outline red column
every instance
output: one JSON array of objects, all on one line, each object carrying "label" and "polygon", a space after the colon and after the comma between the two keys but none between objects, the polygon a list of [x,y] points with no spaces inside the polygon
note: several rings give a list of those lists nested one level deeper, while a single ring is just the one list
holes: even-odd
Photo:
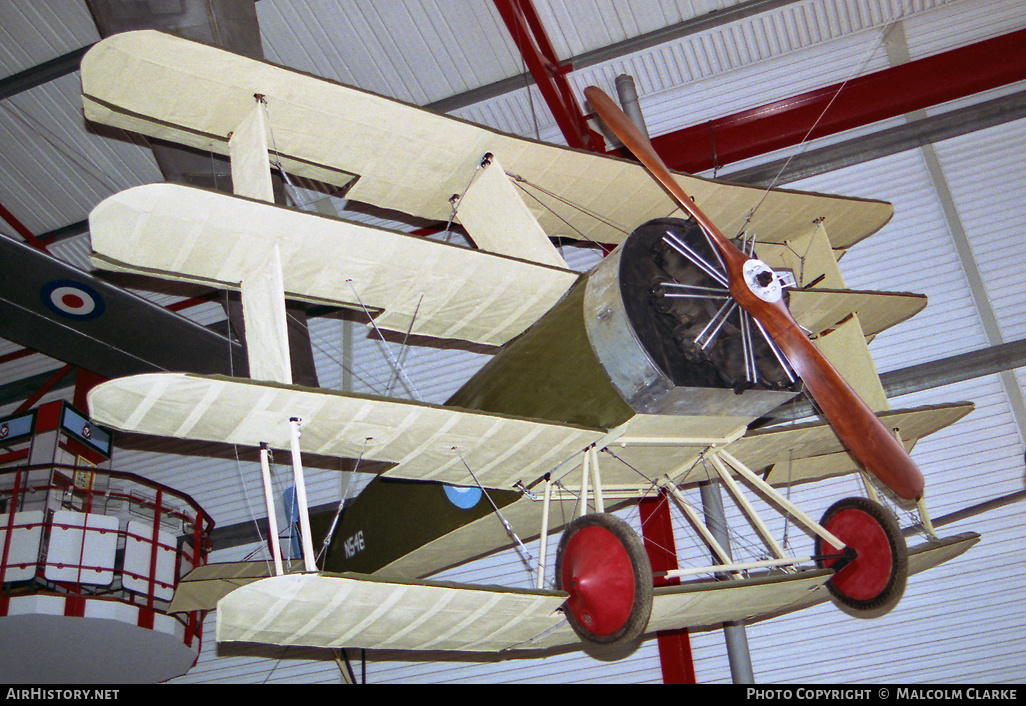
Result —
[{"label": "red column", "polygon": [[493,0],[495,5],[524,58],[528,68],[563,134],[569,146],[600,152],[605,150],[604,140],[601,135],[590,128],[566,77],[573,67],[560,63],[530,0]]},{"label": "red column", "polygon": [[[673,530],[669,509],[668,497],[663,491],[658,496],[643,499],[639,506],[644,541],[654,572],[663,572],[678,568]],[[676,630],[660,631],[657,635],[663,680],[666,684],[695,684],[696,680],[688,630],[684,628]],[[679,579],[655,578],[655,587],[679,584]]]}]

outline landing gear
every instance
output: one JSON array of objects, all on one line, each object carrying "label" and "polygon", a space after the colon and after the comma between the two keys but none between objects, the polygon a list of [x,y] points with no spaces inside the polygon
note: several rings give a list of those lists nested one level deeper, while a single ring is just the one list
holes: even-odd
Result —
[{"label": "landing gear", "polygon": [[629,643],[640,637],[647,627],[652,607],[653,585],[651,565],[641,539],[625,521],[606,513],[594,513],[577,518],[568,525],[558,548],[555,571],[559,587],[570,595],[563,609],[570,625],[582,639],[599,644]]},{"label": "landing gear", "polygon": [[[907,546],[896,521],[889,511],[878,503],[865,498],[853,497],[838,501],[827,510],[820,524],[848,546],[846,556],[818,559],[819,566],[839,569],[826,585],[835,601],[845,613],[862,618],[873,618],[886,614],[900,601],[905,588],[908,571]],[[816,542],[816,554],[821,557],[842,553],[818,536]]]}]

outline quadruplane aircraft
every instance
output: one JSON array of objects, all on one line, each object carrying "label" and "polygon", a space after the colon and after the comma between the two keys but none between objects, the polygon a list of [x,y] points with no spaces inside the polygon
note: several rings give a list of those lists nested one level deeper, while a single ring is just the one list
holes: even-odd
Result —
[{"label": "quadruplane aircraft", "polygon": [[[917,440],[956,421],[972,409],[964,403],[891,411],[868,351],[866,339],[923,309],[923,296],[846,288],[836,255],[876,232],[891,218],[892,206],[879,201],[737,186],[669,171],[617,106],[596,88],[585,93],[591,107],[638,161],[575,150],[511,136],[332,82],[149,30],[111,36],[94,46],[81,62],[85,116],[93,121],[230,157],[235,195],[170,183],[131,188],[100,203],[89,217],[96,266],[241,291],[250,377],[148,372],[102,383],[89,394],[92,419],[116,430],[261,448],[265,483],[267,450],[292,452],[303,560],[299,570],[288,570],[274,541],[271,564],[204,565],[181,581],[172,610],[217,609],[217,640],[320,647],[503,653],[587,645],[629,646],[652,631],[763,618],[832,599],[848,613],[871,618],[895,608],[908,576],[957,557],[980,539],[973,532],[940,539],[931,529],[924,498],[926,481],[908,453]],[[376,329],[491,347],[495,355],[444,405],[295,385],[289,368],[285,298],[369,312]],[[473,249],[273,204],[271,168],[343,188],[346,198],[418,218],[459,223],[474,243]],[[668,573],[673,585],[656,586],[642,537],[612,510],[659,492],[673,498],[714,560]],[[310,517],[302,464],[304,453],[362,460],[382,473],[339,517]],[[515,541],[536,536],[542,544],[533,589],[442,582],[424,577]],[[763,559],[736,563],[681,491],[710,480],[726,488],[766,544]],[[867,497],[840,499],[818,522],[789,501],[779,487],[849,474],[862,476]],[[747,496],[755,492],[809,533],[811,549],[800,557],[775,538]],[[405,519],[435,515],[443,496],[477,510],[417,536],[393,529]],[[586,274],[569,269],[553,238],[603,244],[612,250]],[[806,391],[824,418],[780,427],[757,423]],[[910,548],[882,497],[918,511],[928,538]],[[561,531],[554,568],[544,564],[549,535]]]}]

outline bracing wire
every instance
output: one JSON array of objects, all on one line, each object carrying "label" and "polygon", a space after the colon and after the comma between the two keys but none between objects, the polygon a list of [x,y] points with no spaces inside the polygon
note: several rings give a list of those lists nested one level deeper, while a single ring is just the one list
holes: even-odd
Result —
[{"label": "bracing wire", "polygon": [[519,537],[512,526],[499,509],[486,488],[482,485],[474,472],[457,447],[454,450],[464,466],[470,474],[475,483],[491,505],[502,526],[517,548],[519,556],[533,579],[535,574],[536,561]]},{"label": "bracing wire", "polygon": [[345,504],[349,497],[349,493],[352,488],[369,439],[365,439],[363,449],[362,447],[360,454],[355,463],[350,476],[337,507],[328,531],[325,536],[322,546],[317,555],[318,560],[324,556],[331,542],[339,520],[343,512]]},{"label": "bracing wire", "polygon": [[398,359],[387,350],[388,343],[383,334],[376,324],[369,310],[363,302],[352,280],[346,280],[363,310],[365,315],[369,318],[372,328],[377,334],[381,342],[385,347],[384,351],[394,370],[417,400],[423,400],[423,398],[409,377]]},{"label": "bracing wire", "polygon": [[818,115],[799,143],[797,149],[788,157],[777,171],[767,187],[763,190],[762,195],[739,228],[738,236],[748,227],[756,212],[760,208],[788,168],[791,162],[807,150],[811,136],[820,124],[827,113],[850,82],[862,74],[877,52],[884,44],[891,28],[898,20],[893,18],[886,25],[879,38],[868,47],[862,60],[855,65],[850,73],[838,86],[823,109]]}]

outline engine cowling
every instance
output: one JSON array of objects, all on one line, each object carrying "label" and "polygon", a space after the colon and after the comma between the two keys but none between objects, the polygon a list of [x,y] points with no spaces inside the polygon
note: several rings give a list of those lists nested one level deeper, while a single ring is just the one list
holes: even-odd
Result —
[{"label": "engine cowling", "polygon": [[742,324],[737,308],[726,306],[729,296],[711,272],[719,267],[716,256],[696,222],[667,218],[650,221],[639,227],[615,250],[576,283],[562,300],[522,335],[505,345],[448,403],[493,412],[610,429],[637,414],[757,417],[793,397],[798,389],[761,335],[754,331],[750,359],[755,361],[756,376],[746,374]]}]

